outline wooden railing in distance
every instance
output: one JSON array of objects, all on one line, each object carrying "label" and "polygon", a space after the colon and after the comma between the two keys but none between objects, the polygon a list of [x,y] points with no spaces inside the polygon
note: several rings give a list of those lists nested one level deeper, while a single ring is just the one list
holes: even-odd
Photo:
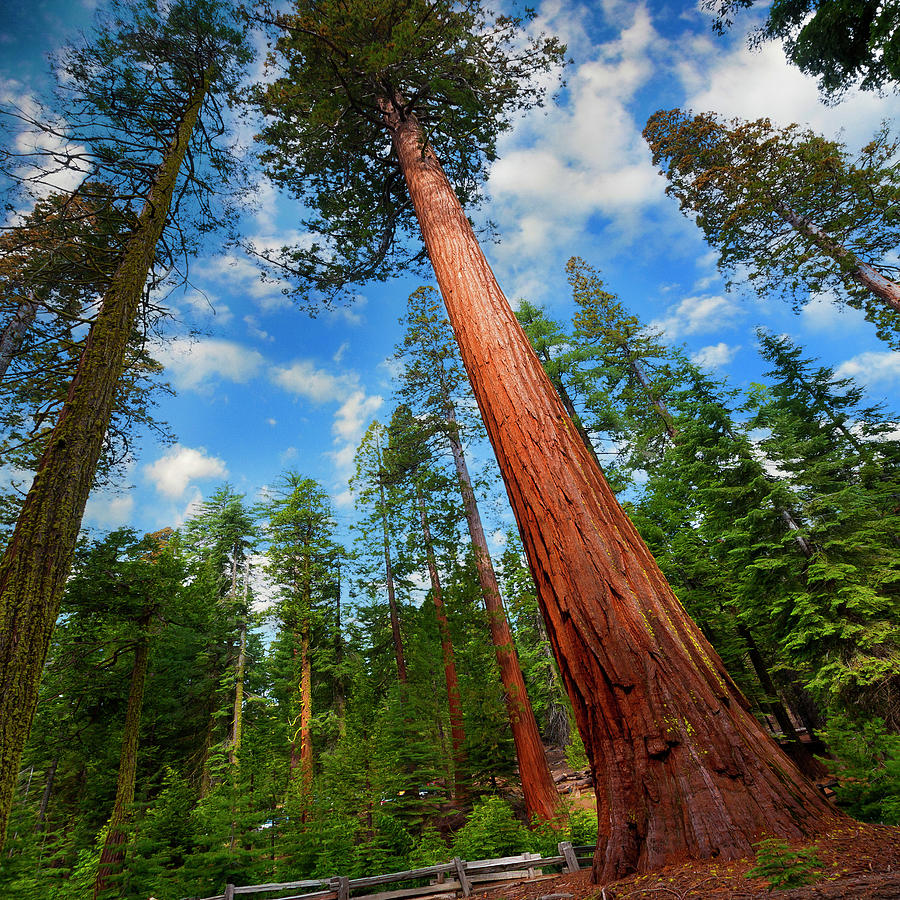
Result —
[{"label": "wooden railing in distance", "polygon": [[[421,898],[432,900],[471,896],[475,885],[514,879],[534,879],[542,876],[544,867],[562,866],[564,873],[578,871],[582,864],[589,862],[593,847],[583,846],[573,847],[570,842],[560,842],[558,856],[542,857],[538,854],[526,853],[504,858],[470,861],[455,858],[447,863],[411,870],[353,879],[341,876],[329,878],[245,886],[226,885],[225,893],[202,900],[232,900],[241,895],[270,895],[259,900],[352,900],[373,900],[411,900]],[[365,891],[389,884],[426,878],[434,880],[429,885],[370,893]]]}]

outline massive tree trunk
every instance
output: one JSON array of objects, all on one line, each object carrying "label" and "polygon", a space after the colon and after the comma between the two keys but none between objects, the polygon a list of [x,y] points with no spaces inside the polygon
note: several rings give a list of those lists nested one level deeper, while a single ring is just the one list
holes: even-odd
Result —
[{"label": "massive tree trunk", "polygon": [[125,858],[126,824],[132,802],[134,798],[140,725],[144,692],[148,667],[150,645],[148,637],[143,637],[137,647],[132,672],[113,811],[109,821],[108,830],[100,858],[98,871],[93,888],[93,897],[96,898],[109,887],[110,880],[120,872]]},{"label": "massive tree trunk", "polygon": [[311,738],[312,698],[311,675],[310,629],[309,610],[301,626],[300,718],[300,779],[303,796],[307,800],[311,798],[313,774],[313,758]]},{"label": "massive tree trunk", "polygon": [[465,734],[460,694],[454,656],[454,651],[442,595],[440,579],[435,557],[425,503],[421,490],[417,488],[417,496],[435,612],[440,635],[448,702],[448,708],[453,752],[454,772],[454,797],[458,802],[465,794],[463,775],[465,764]]},{"label": "massive tree trunk", "polygon": [[459,438],[453,406],[449,402],[446,409],[447,433],[456,470],[475,558],[477,574],[487,613],[489,629],[504,689],[508,715],[515,745],[526,810],[530,816],[547,821],[564,815],[561,801],[550,771],[540,734],[528,695],[490,555],[469,473]]},{"label": "massive tree trunk", "polygon": [[765,835],[805,839],[833,823],[836,813],[757,723],[714,650],[686,614],[578,436],[490,270],[468,220],[414,116],[401,116],[398,103],[384,102],[384,115],[471,383],[518,522],[550,638],[590,761],[596,789],[599,829],[593,876],[599,882],[693,857],[738,858],[752,851],[752,843]]},{"label": "massive tree trunk", "polygon": [[132,236],[128,241],[88,337],[60,417],[50,437],[0,565],[0,846],[5,836],[20,757],[32,723],[38,695],[38,686],[87,499],[115,402],[116,390],[124,368],[126,346],[135,322],[143,290],[166,220],[177,177],[207,89],[206,81],[192,97],[159,168]]}]

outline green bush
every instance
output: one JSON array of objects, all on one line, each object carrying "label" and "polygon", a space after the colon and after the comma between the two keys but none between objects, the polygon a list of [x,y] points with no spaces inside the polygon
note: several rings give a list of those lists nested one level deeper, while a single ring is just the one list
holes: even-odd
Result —
[{"label": "green bush", "polygon": [[764,877],[769,881],[769,890],[798,887],[815,882],[819,877],[823,864],[816,854],[817,847],[811,847],[794,851],[782,840],[771,838],[753,844],[757,849],[757,865],[747,873],[747,878]]},{"label": "green bush", "polygon": [[855,722],[846,717],[835,715],[828,720],[827,741],[836,758],[830,765],[840,779],[836,792],[838,804],[853,817],[863,821],[895,825],[900,824],[900,735],[888,733],[879,718],[863,722]]},{"label": "green bush", "polygon": [[511,806],[500,798],[492,797],[476,803],[465,825],[455,834],[452,854],[466,860],[474,860],[507,856],[518,854],[530,848],[533,842],[532,835],[526,827],[516,819]]}]

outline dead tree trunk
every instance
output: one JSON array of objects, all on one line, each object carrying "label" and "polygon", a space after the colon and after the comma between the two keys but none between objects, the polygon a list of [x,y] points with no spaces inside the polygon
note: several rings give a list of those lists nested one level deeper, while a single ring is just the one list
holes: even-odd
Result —
[{"label": "dead tree trunk", "polygon": [[691,857],[738,858],[765,834],[804,839],[833,823],[834,811],[757,723],[714,650],[686,614],[581,441],[490,270],[464,211],[415,119],[390,98],[383,102],[383,111],[466,368],[518,522],[550,638],[591,764],[600,826],[593,873],[598,882]]}]

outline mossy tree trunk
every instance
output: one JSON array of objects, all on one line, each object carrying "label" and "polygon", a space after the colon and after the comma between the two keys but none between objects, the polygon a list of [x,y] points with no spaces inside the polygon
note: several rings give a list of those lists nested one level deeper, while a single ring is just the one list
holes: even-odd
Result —
[{"label": "mossy tree trunk", "polygon": [[0,846],[5,838],[20,757],[31,726],[37,702],[39,681],[93,478],[115,402],[117,387],[124,369],[126,347],[137,317],[144,286],[165,224],[180,169],[207,90],[206,80],[191,98],[158,169],[132,237],[128,241],[88,337],[64,405],[41,460],[8,545],[0,562]]},{"label": "mossy tree trunk", "polygon": [[636,870],[647,871],[690,857],[731,859],[746,855],[764,834],[804,839],[833,824],[835,812],[755,720],[714,650],[685,612],[580,439],[492,273],[463,209],[414,116],[401,114],[401,105],[386,97],[383,112],[461,352],[520,529],[550,639],[590,762],[597,798],[599,832],[593,872],[596,882],[608,881]]},{"label": "mossy tree trunk", "polygon": [[110,886],[110,882],[121,870],[125,859],[127,831],[126,827],[131,805],[134,799],[140,727],[144,692],[148,668],[150,645],[149,637],[144,636],[136,647],[131,679],[113,810],[110,818],[93,890],[95,900]]}]

